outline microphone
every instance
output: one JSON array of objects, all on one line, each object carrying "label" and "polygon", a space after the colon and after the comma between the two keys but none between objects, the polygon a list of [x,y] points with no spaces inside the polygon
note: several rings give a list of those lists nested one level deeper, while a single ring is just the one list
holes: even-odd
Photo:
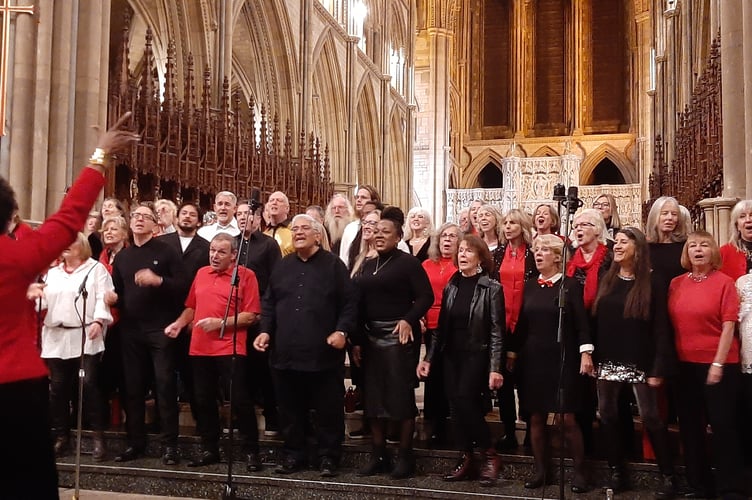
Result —
[{"label": "microphone", "polygon": [[583,201],[578,198],[578,186],[570,186],[567,193],[566,202],[568,208],[569,214],[574,214],[577,210],[577,209],[583,205]]},{"label": "microphone", "polygon": [[252,188],[251,192],[251,196],[249,202],[251,214],[253,214],[256,210],[262,206],[260,199],[260,190],[257,188]]},{"label": "microphone", "polygon": [[554,187],[553,195],[552,200],[558,203],[557,204],[565,200],[566,200],[566,189],[564,185],[558,182]]}]

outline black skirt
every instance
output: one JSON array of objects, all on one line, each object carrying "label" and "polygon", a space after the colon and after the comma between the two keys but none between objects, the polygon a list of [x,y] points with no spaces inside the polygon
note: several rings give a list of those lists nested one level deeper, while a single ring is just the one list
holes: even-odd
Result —
[{"label": "black skirt", "polygon": [[405,420],[414,418],[417,414],[417,408],[415,402],[415,388],[417,381],[416,369],[419,344],[415,342],[402,345],[397,342],[385,342],[385,335],[397,335],[391,333],[395,323],[390,326],[386,325],[382,332],[370,331],[363,353],[364,391],[365,415],[369,418],[382,418],[394,420]]}]

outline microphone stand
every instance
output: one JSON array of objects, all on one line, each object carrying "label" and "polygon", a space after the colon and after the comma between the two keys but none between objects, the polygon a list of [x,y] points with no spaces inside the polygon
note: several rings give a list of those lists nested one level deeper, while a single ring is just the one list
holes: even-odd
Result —
[{"label": "microphone stand", "polygon": [[77,414],[77,436],[75,466],[75,486],[73,500],[79,500],[80,480],[81,443],[82,433],[82,420],[84,389],[85,373],[84,358],[85,344],[87,335],[86,328],[86,320],[88,292],[86,284],[91,269],[85,276],[80,286],[78,298],[82,298],[81,333],[81,342],[80,357],[78,375],[78,391]]},{"label": "microphone stand", "polygon": [[[231,278],[230,288],[220,331],[219,338],[223,340],[226,328],[226,322],[229,316],[233,295],[235,299],[234,316],[234,322],[232,336],[233,352],[231,360],[231,365],[229,387],[229,430],[227,455],[228,459],[227,477],[224,489],[221,496],[222,500],[235,500],[242,497],[237,497],[237,489],[233,482],[234,444],[234,432],[233,423],[234,413],[233,382],[236,375],[237,343],[237,324],[239,312],[239,275],[240,259],[244,245],[247,246],[250,241],[250,236],[247,244],[241,231],[240,236],[240,242],[233,271]],[[246,221],[247,226],[251,221]]]},{"label": "microphone stand", "polygon": [[[560,448],[559,459],[559,499],[564,500],[564,478],[565,474],[564,461],[565,428],[564,417],[564,389],[563,385],[564,367],[566,356],[564,333],[564,320],[567,290],[565,286],[565,282],[569,250],[567,243],[570,227],[570,220],[582,203],[576,196],[576,191],[574,197],[564,195],[564,186],[558,183],[554,188],[554,201],[558,201],[558,210],[560,219],[563,223],[564,245],[562,253],[562,278],[559,286],[557,303],[558,307],[557,339],[560,349],[560,365],[557,394],[557,403],[558,411]],[[577,188],[570,188],[570,195],[573,189]]]}]

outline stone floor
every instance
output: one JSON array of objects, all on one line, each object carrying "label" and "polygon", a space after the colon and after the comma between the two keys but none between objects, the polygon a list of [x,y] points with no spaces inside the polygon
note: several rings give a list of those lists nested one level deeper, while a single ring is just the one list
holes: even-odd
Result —
[{"label": "stone floor", "polygon": [[[79,490],[78,500],[97,500],[101,499],[110,500],[195,500],[201,500],[182,497],[164,496],[148,495],[90,490]],[[59,495],[61,500],[75,498],[75,489],[71,488],[59,488]]]}]

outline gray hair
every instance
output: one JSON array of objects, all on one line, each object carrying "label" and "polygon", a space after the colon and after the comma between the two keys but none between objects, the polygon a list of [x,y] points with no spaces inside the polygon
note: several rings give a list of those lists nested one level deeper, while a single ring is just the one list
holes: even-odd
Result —
[{"label": "gray hair", "polygon": [[600,211],[592,208],[585,208],[580,213],[575,216],[575,221],[579,219],[584,218],[595,225],[595,228],[597,236],[597,241],[602,244],[606,245],[607,231],[606,224]]},{"label": "gray hair", "polygon": [[648,214],[645,229],[646,239],[650,242],[660,242],[660,236],[658,226],[660,214],[666,204],[671,203],[676,206],[678,214],[677,224],[670,236],[671,242],[684,242],[687,238],[689,222],[686,218],[685,212],[682,211],[678,202],[674,197],[666,196],[661,196],[652,205]]},{"label": "gray hair", "polygon": [[730,219],[732,222],[730,232],[730,243],[741,251],[745,251],[745,247],[741,235],[741,233],[738,228],[738,219],[741,213],[746,212],[752,212],[752,200],[748,199],[746,200],[741,200],[735,204],[730,214]]}]

